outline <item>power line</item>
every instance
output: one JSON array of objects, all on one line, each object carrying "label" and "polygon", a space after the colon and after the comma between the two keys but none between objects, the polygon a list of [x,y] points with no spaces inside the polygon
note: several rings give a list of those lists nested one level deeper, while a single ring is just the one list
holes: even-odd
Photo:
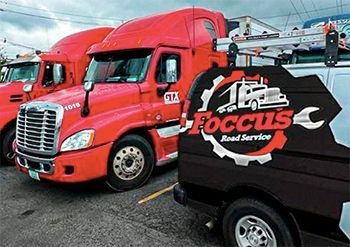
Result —
[{"label": "power line", "polygon": [[292,1],[293,0],[289,0],[295,11],[302,22],[304,22],[304,21],[301,16],[297,9]]},{"label": "power line", "polygon": [[35,10],[48,12],[71,16],[79,17],[96,19],[105,20],[112,20],[122,22],[126,21],[124,19],[120,19],[108,17],[98,17],[86,15],[83,15],[69,12],[57,11],[52,10],[48,11],[47,9],[40,8],[27,6],[14,3],[9,3],[6,1],[1,0],[0,3],[2,3],[6,5],[10,5],[23,8]]},{"label": "power line", "polygon": [[0,7],[0,11],[9,13],[21,15],[33,17],[50,20],[53,20],[67,22],[75,23],[89,25],[101,25],[100,23],[92,22],[86,22],[73,20],[58,18],[51,17],[39,15],[34,14],[26,13],[23,12],[6,9],[1,9]]},{"label": "power line", "polygon": [[340,0],[340,6],[342,15],[344,13],[343,6],[343,0]]},{"label": "power line", "polygon": [[291,11],[288,16],[284,27],[284,30],[285,32],[288,25],[289,20],[291,15]]},{"label": "power line", "polygon": [[4,45],[5,44],[9,44],[11,45],[20,47],[33,50],[36,50],[36,48],[29,46],[18,43],[19,42],[10,41],[5,38],[3,40]]},{"label": "power line", "polygon": [[320,15],[320,14],[318,10],[316,4],[315,6],[314,0],[311,0],[314,10],[315,8],[315,13],[316,11],[319,17]]},{"label": "power line", "polygon": [[301,0],[299,0],[305,12],[306,13],[307,13],[308,18],[311,18],[310,14],[308,13],[305,6],[303,1]]},{"label": "power line", "polygon": [[[303,14],[316,12],[320,11],[324,11],[332,9],[336,9],[338,7],[333,7],[335,6],[331,7],[320,8],[317,10],[311,10],[304,12],[306,11],[291,14],[291,16],[293,16]],[[276,15],[266,16],[258,17],[256,18],[263,19],[270,19],[275,18],[286,17],[289,15],[287,14],[283,14],[281,15]],[[345,7],[350,6],[350,2],[349,4],[344,4],[341,6]]]},{"label": "power line", "polygon": [[340,10],[339,12],[339,7],[338,0],[336,0],[337,14],[339,14]]}]

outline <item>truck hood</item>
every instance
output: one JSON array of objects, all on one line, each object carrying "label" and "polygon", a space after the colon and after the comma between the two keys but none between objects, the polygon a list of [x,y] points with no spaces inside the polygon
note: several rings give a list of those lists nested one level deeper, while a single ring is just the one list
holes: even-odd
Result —
[{"label": "truck hood", "polygon": [[[47,101],[64,106],[70,104],[78,102],[82,102],[82,100],[85,96],[85,92],[82,86],[80,85],[78,86],[73,87],[63,90],[61,90],[51,94],[48,94],[37,99],[37,101]],[[90,96],[93,94],[92,92]]]},{"label": "truck hood", "polygon": [[8,83],[0,83],[0,106],[2,106],[6,105],[10,103],[18,104],[22,103],[26,100],[26,96],[24,92],[23,91],[23,87],[24,83],[20,82],[10,82]]},{"label": "truck hood", "polygon": [[118,83],[102,84],[95,84],[94,90],[90,92],[89,101],[90,114],[86,117],[81,117],[81,110],[84,104],[85,92],[82,85],[77,86],[63,90],[39,98],[35,101],[48,101],[62,106],[64,111],[59,144],[60,145],[62,141],[72,134],[84,129],[93,128],[98,125],[98,121],[103,121],[106,119],[101,115],[112,114],[116,116],[122,111],[130,106],[134,106],[140,102],[139,98],[140,96],[140,88],[138,84],[134,83]]},{"label": "truck hood", "polygon": [[[95,105],[98,104],[100,109],[102,107],[112,99],[115,101],[119,101],[119,98],[123,98],[130,95],[130,93],[139,93],[139,88],[137,84],[133,83],[124,83],[116,84],[118,83],[111,84],[113,83],[107,84],[102,83],[100,84],[96,84],[93,91],[89,94],[89,105],[91,108],[95,108]],[[44,96],[37,99],[39,101],[48,101],[63,106],[63,107],[79,103],[82,109],[85,97],[85,92],[82,85],[78,85],[73,87],[50,94]],[[103,110],[108,110],[107,108]]]}]

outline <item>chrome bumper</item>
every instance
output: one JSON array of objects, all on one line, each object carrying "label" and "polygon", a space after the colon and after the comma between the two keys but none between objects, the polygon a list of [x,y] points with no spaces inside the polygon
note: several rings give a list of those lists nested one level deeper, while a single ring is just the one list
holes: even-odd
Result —
[{"label": "chrome bumper", "polygon": [[42,158],[34,157],[30,155],[22,153],[22,152],[17,149],[16,150],[16,160],[19,165],[25,168],[36,171],[42,173],[48,174],[52,174],[54,171],[55,164],[54,163],[55,158]]}]

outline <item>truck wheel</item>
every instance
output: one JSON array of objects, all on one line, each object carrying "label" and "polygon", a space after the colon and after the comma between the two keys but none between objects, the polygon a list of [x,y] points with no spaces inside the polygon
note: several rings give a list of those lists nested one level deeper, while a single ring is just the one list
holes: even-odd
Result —
[{"label": "truck wheel", "polygon": [[109,160],[106,183],[113,191],[124,191],[133,189],[141,186],[147,182],[151,175],[155,162],[154,154],[151,146],[143,137],[136,135],[129,135],[116,142],[112,148]]},{"label": "truck wheel", "polygon": [[14,153],[12,149],[12,144],[15,139],[15,128],[12,128],[6,132],[1,140],[1,161],[0,165],[14,165]]},{"label": "truck wheel", "polygon": [[252,198],[244,198],[238,200],[229,206],[224,214],[223,227],[224,236],[226,244],[233,246],[245,247],[252,246],[270,247],[281,246],[296,246],[296,240],[294,239],[289,227],[282,216],[273,208],[262,202]]},{"label": "truck wheel", "polygon": [[251,103],[251,109],[252,111],[256,111],[258,108],[258,102],[255,100],[254,99]]}]

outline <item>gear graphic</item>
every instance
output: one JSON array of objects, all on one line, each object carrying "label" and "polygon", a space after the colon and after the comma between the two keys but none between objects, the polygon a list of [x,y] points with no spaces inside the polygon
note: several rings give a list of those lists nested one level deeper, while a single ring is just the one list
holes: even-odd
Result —
[{"label": "gear graphic", "polygon": [[[229,150],[224,147],[211,135],[207,135],[202,128],[201,133],[205,141],[209,141],[213,146],[213,151],[221,158],[226,156],[234,160],[236,165],[244,166],[248,166],[250,161],[258,161],[261,165],[271,160],[272,158],[270,153],[259,155],[254,156],[236,153]],[[209,89],[204,90],[202,94],[201,99],[203,103],[201,107],[198,111],[207,111],[208,105],[211,98],[218,84],[226,78],[221,75],[213,80],[213,86]]]}]

